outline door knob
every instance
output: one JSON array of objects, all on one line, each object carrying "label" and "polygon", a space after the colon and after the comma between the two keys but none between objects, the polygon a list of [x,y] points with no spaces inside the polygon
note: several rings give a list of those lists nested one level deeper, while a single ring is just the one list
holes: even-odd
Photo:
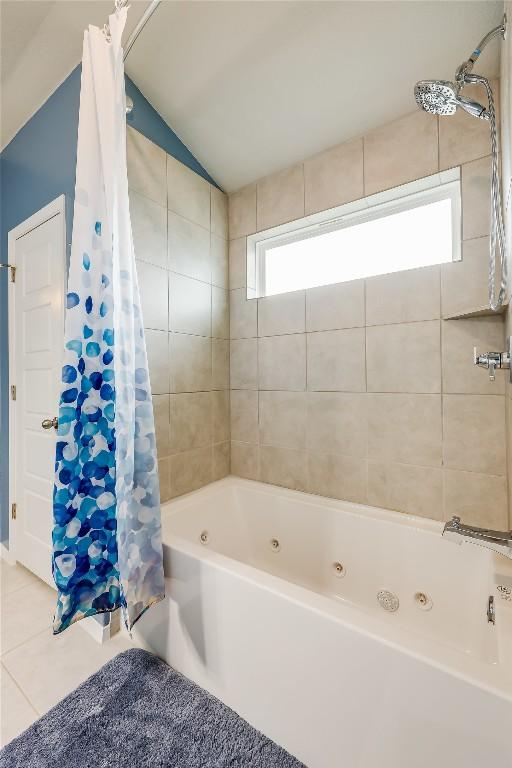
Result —
[{"label": "door knob", "polygon": [[58,419],[57,417],[53,417],[52,419],[47,418],[42,421],[42,427],[45,429],[51,429],[52,427],[57,430],[58,424]]}]

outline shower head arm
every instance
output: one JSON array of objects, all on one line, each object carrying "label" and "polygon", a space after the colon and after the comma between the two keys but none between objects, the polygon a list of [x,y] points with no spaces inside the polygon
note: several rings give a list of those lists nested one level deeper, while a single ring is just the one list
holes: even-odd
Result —
[{"label": "shower head arm", "polygon": [[505,39],[507,24],[507,20],[506,15],[504,15],[502,24],[496,27],[485,35],[476,47],[468,59],[459,66],[456,73],[456,80],[459,85],[464,84],[466,76],[471,72],[475,63],[488,43],[497,36],[501,36],[502,39]]}]

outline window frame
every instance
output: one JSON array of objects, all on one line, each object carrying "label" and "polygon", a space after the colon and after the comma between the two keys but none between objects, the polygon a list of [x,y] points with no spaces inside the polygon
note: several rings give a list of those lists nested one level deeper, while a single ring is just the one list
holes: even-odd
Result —
[{"label": "window frame", "polygon": [[[462,241],[461,188],[461,170],[459,166],[454,168],[333,208],[303,217],[288,223],[255,233],[247,237],[247,298],[257,298],[291,292],[296,289],[275,294],[267,294],[265,289],[266,275],[266,252],[276,247],[303,241],[321,234],[333,232],[447,199],[451,201],[452,229],[452,263],[462,260],[461,245]],[[396,270],[397,274],[407,270]],[[388,274],[380,271],[377,275]],[[333,281],[337,283],[350,281]]]}]

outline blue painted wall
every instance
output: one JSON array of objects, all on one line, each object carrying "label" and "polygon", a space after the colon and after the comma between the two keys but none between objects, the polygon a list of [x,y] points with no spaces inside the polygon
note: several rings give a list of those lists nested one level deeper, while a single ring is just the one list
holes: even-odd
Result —
[{"label": "blue painted wall", "polygon": [[[66,198],[67,242],[71,243],[81,69],[79,65],[49,98],[33,117],[20,130],[0,155],[0,262],[8,262],[7,243],[9,231],[58,196],[64,194]],[[0,274],[0,540],[5,543],[8,532],[8,412],[9,405],[7,299],[8,277],[7,270],[1,269]],[[128,118],[129,124],[210,182],[216,184],[201,165],[160,116],[130,79],[126,77],[126,92],[134,101],[134,110]]]}]

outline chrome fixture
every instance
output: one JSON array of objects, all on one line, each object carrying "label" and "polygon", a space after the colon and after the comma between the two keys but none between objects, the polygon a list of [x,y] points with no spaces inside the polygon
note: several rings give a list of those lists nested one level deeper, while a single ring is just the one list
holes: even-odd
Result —
[{"label": "chrome fixture", "polygon": [[[143,14],[123,47],[123,61],[125,61],[130,51],[140,34],[155,11],[160,4],[161,0],[151,0]],[[115,0],[114,12],[116,13],[128,5],[128,0]],[[126,114],[130,114],[133,110],[133,101],[130,97],[126,97]],[[103,32],[107,40],[110,41],[110,29],[108,23],[103,26]]]},{"label": "chrome fixture", "polygon": [[58,418],[56,417],[51,418],[53,419],[48,418],[43,420],[41,424],[43,428],[43,429],[48,430],[52,428],[57,429],[58,427]]},{"label": "chrome fixture", "polygon": [[[161,0],[151,0],[146,9],[132,33],[123,47],[124,51],[123,60],[126,60],[127,56],[143,29],[160,4]],[[127,4],[129,0],[116,0],[116,8],[117,6],[117,2],[121,2],[123,6]]]},{"label": "chrome fixture", "polygon": [[[505,15],[502,24],[492,30],[483,38],[467,60],[460,65],[456,71],[454,82],[442,80],[428,80],[420,81],[415,85],[414,94],[418,106],[432,115],[453,115],[459,107],[471,115],[489,121],[492,158],[491,189],[491,228],[489,258],[489,306],[494,312],[504,304],[507,287],[507,257],[499,172],[499,149],[493,93],[488,79],[480,75],[472,74],[473,66],[488,43],[497,36],[505,40],[507,24]],[[487,108],[475,101],[462,97],[461,92],[466,84],[481,85],[485,90],[488,101]],[[500,288],[496,297],[496,265],[498,252],[500,261],[501,277]]]},{"label": "chrome fixture", "polygon": [[498,531],[465,525],[461,522],[460,517],[453,516],[451,520],[445,524],[442,535],[460,545],[464,542],[467,542],[479,545],[512,559],[512,531]]},{"label": "chrome fixture", "polygon": [[473,116],[486,120],[490,120],[489,112],[479,103],[460,96],[459,89],[455,83],[448,81],[441,80],[435,81],[426,80],[417,82],[414,91],[416,100],[419,106],[431,114],[445,116],[454,114],[459,106]]},{"label": "chrome fixture", "polygon": [[475,365],[489,370],[489,381],[495,381],[495,375],[496,369],[508,369],[510,372],[511,380],[512,382],[512,371],[511,367],[512,337],[508,337],[508,350],[504,352],[489,352],[478,354],[476,345],[474,348],[473,360]]},{"label": "chrome fixture", "polygon": [[494,626],[496,618],[495,615],[495,609],[494,598],[491,594],[488,599],[487,608],[487,619],[488,623],[492,623]]},{"label": "chrome fixture", "polygon": [[343,578],[346,574],[346,570],[342,563],[340,562],[334,562],[333,566],[335,573],[338,578]]}]

